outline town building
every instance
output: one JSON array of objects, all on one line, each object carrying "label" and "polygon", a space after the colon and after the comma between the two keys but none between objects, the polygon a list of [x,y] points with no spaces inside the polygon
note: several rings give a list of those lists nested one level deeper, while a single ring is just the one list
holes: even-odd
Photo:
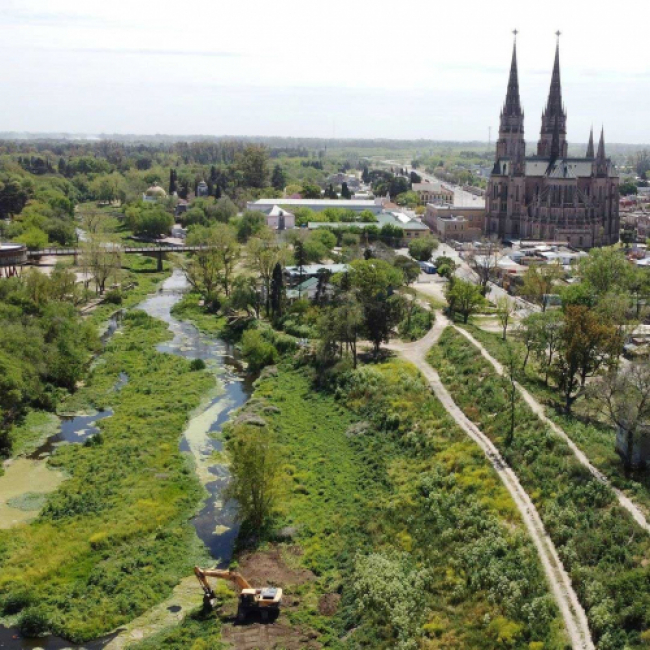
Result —
[{"label": "town building", "polygon": [[312,230],[320,228],[328,228],[333,229],[354,227],[363,230],[367,228],[376,228],[381,229],[384,225],[389,225],[401,228],[404,234],[404,237],[401,243],[406,244],[413,239],[423,237],[431,233],[427,225],[399,211],[387,211],[376,215],[377,222],[308,222],[308,229]]},{"label": "town building", "polygon": [[209,188],[207,183],[203,180],[202,180],[197,184],[196,195],[198,197],[205,197],[209,196]]},{"label": "town building", "polygon": [[383,198],[378,198],[374,200],[347,200],[325,199],[267,198],[262,198],[255,201],[247,202],[247,209],[249,210],[265,212],[277,205],[289,210],[302,207],[318,212],[330,208],[340,208],[357,212],[368,210],[375,214],[382,212],[384,200]]},{"label": "town building", "polygon": [[281,231],[295,228],[295,215],[287,210],[276,205],[274,205],[271,209],[264,212],[266,219],[266,225],[271,229]]},{"label": "town building", "polygon": [[428,204],[423,220],[438,238],[442,241],[454,240],[461,242],[474,241],[483,237],[486,211],[484,207],[478,207],[444,206]]},{"label": "town building", "polygon": [[412,183],[412,191],[418,195],[419,205],[425,205],[430,203],[437,204],[453,203],[454,197],[454,191],[440,182],[437,181],[433,182]]},{"label": "town building", "polygon": [[160,186],[156,183],[148,188],[142,196],[142,200],[146,202],[155,202],[163,200],[167,197],[167,192]]},{"label": "town building", "polygon": [[27,248],[24,244],[8,243],[0,243],[0,278],[7,277],[12,277],[19,274],[20,268],[28,262]]},{"label": "town building", "polygon": [[500,116],[500,126],[494,165],[488,184],[486,234],[503,238],[566,239],[571,246],[585,248],[615,244],[619,238],[619,177],[611,161],[606,157],[604,129],[601,133],[598,148],[594,153],[593,129],[584,157],[569,157],[567,153],[567,114],[562,101],[558,39],[548,100],[542,116],[541,132],[535,156],[526,156],[526,144],[524,140],[524,113],[520,102],[516,47],[515,41],[505,103]]}]

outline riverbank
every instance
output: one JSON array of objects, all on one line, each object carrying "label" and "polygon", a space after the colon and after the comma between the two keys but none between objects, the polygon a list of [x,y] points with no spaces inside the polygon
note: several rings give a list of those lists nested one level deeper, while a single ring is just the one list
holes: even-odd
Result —
[{"label": "riverbank", "polygon": [[285,589],[285,608],[273,626],[232,626],[235,598],[221,595],[223,606],[215,616],[192,615],[180,624],[142,643],[138,648],[188,648],[199,639],[226,640],[237,648],[247,648],[244,631],[251,637],[276,630],[281,647],[335,647],[410,648],[417,642],[434,647],[492,648],[499,644],[515,648],[565,648],[565,635],[535,552],[508,494],[477,448],[454,426],[415,369],[407,363],[392,361],[350,372],[328,391],[316,389],[310,369],[287,362],[266,371],[256,385],[255,394],[236,418],[253,415],[263,422],[282,451],[285,490],[272,534],[255,550],[241,550],[237,557],[242,572],[257,585],[275,584]]},{"label": "riverbank", "polygon": [[[70,476],[50,497],[35,523],[0,533],[0,597],[5,614],[17,614],[21,625],[34,633],[49,630],[75,641],[92,639],[136,617],[166,597],[184,576],[190,574],[193,563],[206,558],[189,520],[203,496],[200,484],[177,442],[190,413],[215,382],[207,371],[192,371],[190,361],[157,351],[155,347],[172,337],[164,324],[139,311],[125,314],[122,328],[109,342],[84,387],[66,403],[66,410],[113,407],[113,415],[101,422],[101,431],[83,445],[63,445],[50,460],[51,465]],[[118,392],[113,389],[122,372],[130,379]]]}]

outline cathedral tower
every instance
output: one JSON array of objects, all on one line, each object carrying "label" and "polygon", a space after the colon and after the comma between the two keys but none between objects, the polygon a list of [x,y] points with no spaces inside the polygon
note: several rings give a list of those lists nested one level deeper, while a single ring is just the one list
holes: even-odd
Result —
[{"label": "cathedral tower", "polygon": [[515,34],[509,80],[505,102],[500,115],[500,124],[496,155],[497,159],[508,158],[511,162],[512,166],[511,173],[518,174],[523,174],[523,161],[525,157],[524,124],[524,114],[521,107],[519,88],[516,45],[516,34]]},{"label": "cathedral tower", "polygon": [[537,155],[543,157],[552,158],[567,157],[567,146],[566,137],[567,133],[566,126],[567,115],[562,100],[559,53],[559,38],[560,32],[557,33],[558,38],[550,88],[546,107],[543,112],[540,138],[538,142]]}]

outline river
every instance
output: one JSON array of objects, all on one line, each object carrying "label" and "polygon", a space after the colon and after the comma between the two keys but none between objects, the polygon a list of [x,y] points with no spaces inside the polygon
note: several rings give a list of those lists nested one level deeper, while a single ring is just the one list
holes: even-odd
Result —
[{"label": "river", "polygon": [[[158,345],[157,349],[162,352],[178,355],[188,359],[203,359],[207,368],[218,377],[218,386],[192,415],[180,440],[180,449],[192,456],[198,477],[209,494],[201,509],[192,521],[198,535],[218,565],[225,566],[230,562],[238,529],[235,519],[236,509],[233,503],[224,503],[221,497],[229,479],[228,467],[214,460],[214,452],[221,452],[224,445],[218,434],[233,410],[243,405],[252,393],[252,377],[246,373],[234,347],[226,342],[202,333],[191,323],[179,321],[170,311],[188,289],[187,280],[181,271],[175,270],[156,294],[151,295],[136,307],[165,322],[174,336],[171,340]],[[80,442],[98,431],[95,422],[111,415],[110,409],[101,413],[63,418],[60,430],[31,455],[31,459],[42,459],[54,452],[57,445]],[[114,635],[79,646],[53,636],[30,639],[21,637],[17,629],[0,627],[0,649],[22,650],[42,648],[46,650],[61,650],[65,648],[89,649],[102,648],[113,639]],[[128,381],[128,377],[121,373],[114,390],[120,390]],[[111,336],[119,325],[119,319],[112,319],[109,329]]]}]

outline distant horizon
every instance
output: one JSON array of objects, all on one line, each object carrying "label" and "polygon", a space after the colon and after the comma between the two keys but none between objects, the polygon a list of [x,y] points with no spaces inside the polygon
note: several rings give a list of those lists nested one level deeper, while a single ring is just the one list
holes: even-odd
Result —
[{"label": "distant horizon", "polygon": [[[443,139],[423,137],[413,138],[356,136],[336,137],[327,137],[311,135],[300,136],[276,134],[269,135],[217,134],[187,133],[188,134],[172,133],[105,132],[77,132],[52,130],[48,131],[0,131],[0,140],[75,140],[93,142],[109,140],[113,138],[130,139],[136,140],[140,138],[152,140],[163,139],[180,142],[189,140],[198,141],[221,140],[251,140],[255,141],[274,140],[318,141],[325,142],[354,142],[358,141],[369,142],[411,143],[454,144],[463,144],[481,146],[488,146],[488,140],[470,139]],[[650,142],[606,142],[606,147],[650,147]],[[568,140],[569,147],[587,146],[587,141],[574,141]],[[526,144],[532,144],[537,142],[537,138],[526,139]],[[490,144],[490,150],[495,146],[496,140],[494,137]]]}]

